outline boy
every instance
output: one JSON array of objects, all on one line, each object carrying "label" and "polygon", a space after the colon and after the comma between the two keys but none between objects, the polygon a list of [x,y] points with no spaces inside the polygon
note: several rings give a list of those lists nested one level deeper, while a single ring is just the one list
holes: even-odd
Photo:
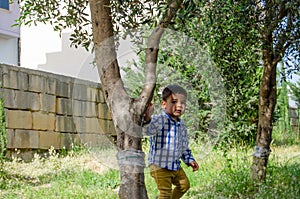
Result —
[{"label": "boy", "polygon": [[[188,147],[188,139],[186,126],[180,118],[180,116],[184,113],[186,106],[187,92],[181,87],[177,85],[169,85],[162,91],[162,114],[151,116],[153,112],[153,107],[151,103],[148,107],[144,117],[145,123],[150,123],[147,129],[147,133],[150,137],[149,166],[151,175],[155,180],[160,194],[158,198],[168,198],[176,199],[181,197],[190,187],[189,181],[184,171],[180,165],[180,158],[187,165],[192,167],[193,171],[197,171],[199,167],[192,155],[191,151]],[[173,191],[172,189],[172,185],[176,185]]]}]

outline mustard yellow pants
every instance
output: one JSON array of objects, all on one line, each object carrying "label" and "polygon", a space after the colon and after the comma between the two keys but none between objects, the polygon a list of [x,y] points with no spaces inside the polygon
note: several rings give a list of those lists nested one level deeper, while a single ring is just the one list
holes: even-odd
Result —
[{"label": "mustard yellow pants", "polygon": [[[160,193],[158,198],[161,199],[178,199],[182,197],[190,187],[190,184],[188,179],[183,169],[181,167],[179,171],[166,170],[168,169],[163,169],[153,164],[151,165],[150,166],[150,173],[153,178],[154,178],[157,185],[157,187]],[[172,185],[176,185],[174,189],[172,189]]]}]

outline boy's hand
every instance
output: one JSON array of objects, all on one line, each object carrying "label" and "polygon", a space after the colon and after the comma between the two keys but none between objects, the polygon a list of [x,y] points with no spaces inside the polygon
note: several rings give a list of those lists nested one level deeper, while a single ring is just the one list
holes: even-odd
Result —
[{"label": "boy's hand", "polygon": [[191,161],[189,165],[193,168],[193,172],[197,171],[199,168],[199,166],[197,162],[196,161],[192,161],[192,163]]},{"label": "boy's hand", "polygon": [[144,115],[144,119],[146,123],[147,122],[151,120],[151,117],[154,112],[154,105],[151,103],[149,103],[145,113]]}]

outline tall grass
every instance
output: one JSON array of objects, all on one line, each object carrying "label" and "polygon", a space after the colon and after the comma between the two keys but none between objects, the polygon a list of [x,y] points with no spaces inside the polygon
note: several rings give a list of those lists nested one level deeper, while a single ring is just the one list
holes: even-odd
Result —
[{"label": "tall grass", "polygon": [[[298,130],[299,132],[294,131],[296,130],[288,129],[282,130],[282,128],[278,125],[274,127],[273,134],[273,145],[283,146],[292,145],[299,145],[300,143],[300,130]],[[299,126],[298,129],[300,129]]]},{"label": "tall grass", "polygon": [[[38,198],[48,199],[67,198],[86,198],[113,199],[118,198],[119,176],[119,171],[110,166],[110,161],[115,158],[115,154],[111,151],[103,150],[101,155],[107,159],[106,165],[89,151],[91,150],[81,150],[62,155],[57,153],[52,149],[49,150],[50,155],[47,159],[36,155],[32,162],[26,163],[19,159],[14,159],[11,161],[5,161],[3,165],[3,172],[0,183],[0,198],[10,199],[15,198],[25,199]],[[203,146],[192,142],[191,146],[195,156],[200,166],[199,171],[193,173],[191,168],[183,166],[191,182],[191,188],[183,198],[187,199],[194,198],[237,198],[241,199],[268,198],[293,199],[299,198],[300,194],[300,145],[295,144],[287,146],[273,146],[268,165],[266,182],[261,184],[256,184],[251,181],[250,176],[250,167],[252,163],[252,155],[253,149],[249,147],[237,147],[226,151],[215,148],[203,157]],[[145,180],[148,193],[150,199],[155,198],[158,194],[154,180],[150,176],[149,169],[145,168]]]}]

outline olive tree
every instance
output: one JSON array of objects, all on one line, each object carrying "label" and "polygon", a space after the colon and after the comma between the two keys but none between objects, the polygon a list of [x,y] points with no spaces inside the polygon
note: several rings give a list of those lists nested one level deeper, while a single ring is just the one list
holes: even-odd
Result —
[{"label": "olive tree", "polygon": [[[299,60],[299,55],[300,33],[299,29],[300,21],[300,1],[281,0],[279,1],[265,0],[262,1],[257,1],[252,5],[253,7],[253,17],[255,17],[256,27],[260,34],[260,46],[262,55],[263,69],[264,67],[260,88],[258,116],[258,125],[256,141],[256,145],[254,153],[252,169],[251,175],[254,180],[262,181],[266,179],[266,169],[269,155],[271,151],[270,146],[272,139],[272,119],[274,112],[277,97],[276,92],[276,74],[277,64],[286,57],[291,56]],[[288,65],[291,65],[287,62]]]},{"label": "olive tree", "polygon": [[[272,120],[277,97],[276,86],[276,70],[279,62],[284,61],[287,72],[299,67],[299,57],[300,33],[299,29],[300,25],[300,2],[291,0],[254,0],[225,1],[219,0],[207,1],[193,0],[194,6],[190,6],[191,10],[185,12],[177,21],[184,20],[186,25],[190,27],[199,30],[197,36],[200,42],[208,44],[214,61],[221,70],[221,73],[225,80],[225,84],[229,86],[238,97],[232,98],[227,107],[238,113],[234,106],[239,107],[240,99],[244,99],[248,100],[250,106],[258,109],[257,114],[250,110],[253,114],[249,114],[258,117],[253,119],[257,128],[256,133],[256,144],[253,156],[253,162],[251,174],[253,180],[257,181],[261,181],[265,180],[268,159],[271,151],[270,146],[272,139]],[[248,81],[253,81],[252,85],[259,82],[253,78],[260,78],[259,92],[245,92],[245,85],[250,87]],[[257,106],[253,105],[255,101],[254,94],[259,93]],[[263,68],[262,75],[252,75],[255,73],[260,74],[259,67]],[[241,78],[250,77],[247,81],[243,83]],[[243,113],[238,115],[247,119],[247,115]],[[242,121],[237,120],[236,125],[243,124]],[[195,35],[196,31],[190,33]]]},{"label": "olive tree", "polygon": [[[54,30],[61,31],[67,28],[71,28],[73,32],[71,39],[74,45],[82,45],[88,49],[91,43],[95,53],[95,59],[105,99],[110,110],[117,134],[117,140],[118,156],[121,179],[119,194],[119,198],[128,198],[135,199],[148,198],[146,188],[144,182],[144,154],[142,150],[142,136],[141,125],[147,105],[151,100],[156,83],[156,65],[160,39],[162,35],[176,14],[177,10],[181,8],[182,0],[161,1],[139,0],[66,0],[61,1],[51,0],[20,0],[22,14],[18,22],[25,25],[34,24],[38,22],[49,23],[53,25]],[[120,70],[117,58],[116,49],[117,39],[122,31],[137,28],[146,23],[152,24],[153,30],[149,36],[146,51],[145,81],[144,86],[139,96],[135,98],[131,98],[126,91],[120,74]],[[89,6],[90,10],[86,10]]]}]

